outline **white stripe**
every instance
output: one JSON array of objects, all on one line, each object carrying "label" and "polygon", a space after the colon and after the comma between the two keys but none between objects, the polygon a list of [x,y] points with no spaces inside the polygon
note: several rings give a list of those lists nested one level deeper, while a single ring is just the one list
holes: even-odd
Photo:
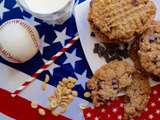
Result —
[{"label": "white stripe", "polygon": [[15,120],[15,119],[8,116],[0,112],[0,120]]},{"label": "white stripe", "polygon": [[79,39],[79,35],[78,35],[74,38],[72,39],[77,40]]},{"label": "white stripe", "polygon": [[1,63],[0,64],[0,69],[1,67],[0,72],[0,77],[1,75],[0,80],[0,88],[5,89],[11,92],[14,92],[18,87],[19,89],[20,85],[24,83],[24,81],[26,81],[32,78],[28,75],[24,73],[18,71],[10,67],[8,67],[8,66]]},{"label": "white stripe", "polygon": [[21,86],[16,90],[20,90],[24,89],[25,86]]},{"label": "white stripe", "polygon": [[[25,79],[23,78],[30,79],[32,78],[30,76],[18,71],[0,63],[0,82],[0,87],[7,90],[11,92],[15,91],[17,87],[25,81]],[[55,90],[55,87],[48,85],[48,89],[46,91],[42,91],[41,89],[41,85],[43,82],[39,80],[36,80],[20,94],[20,96],[25,98],[31,101],[36,101],[38,104],[43,106],[44,107],[48,108],[49,103],[48,102],[48,96],[52,95],[54,90]],[[80,104],[83,103],[87,105],[88,103],[89,105],[88,101],[84,100],[80,98],[76,97],[72,103],[70,105],[68,111],[63,115],[73,120],[84,120],[82,112],[80,108],[79,107]],[[13,72],[10,72],[11,71]]]},{"label": "white stripe", "polygon": [[46,65],[49,65],[53,63],[53,60],[50,60],[46,62]]},{"label": "white stripe", "polygon": [[31,77],[31,78],[25,81],[29,82],[34,81],[32,80],[36,78]]},{"label": "white stripe", "polygon": [[[20,96],[25,98],[31,101],[35,101],[40,105],[46,108],[49,108],[48,96],[52,95],[54,90],[55,90],[55,87],[54,87],[50,85],[48,85],[48,89],[46,91],[42,91],[41,88],[42,82],[38,80],[35,81],[27,88],[20,94]],[[76,97],[73,102],[69,105],[68,111],[63,115],[66,116],[72,119],[73,120],[84,120],[82,112],[79,106],[82,102],[83,103],[87,105],[90,104],[87,101],[80,98]]]},{"label": "white stripe", "polygon": [[35,73],[41,73],[45,70],[42,68],[40,69]]},{"label": "white stripe", "polygon": [[58,52],[55,56],[59,57],[60,56],[65,52]]},{"label": "white stripe", "polygon": [[73,44],[69,43],[71,44],[67,44],[64,48],[68,48]]}]

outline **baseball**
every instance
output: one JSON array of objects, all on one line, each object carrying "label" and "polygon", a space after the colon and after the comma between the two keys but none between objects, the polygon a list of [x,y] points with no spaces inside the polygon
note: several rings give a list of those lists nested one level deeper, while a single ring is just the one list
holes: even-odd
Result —
[{"label": "baseball", "polygon": [[16,63],[23,63],[29,60],[38,52],[39,48],[40,40],[39,35],[35,27],[32,26],[27,22],[21,19],[13,19],[3,23],[0,27],[0,53],[1,57],[9,61],[9,62]]}]

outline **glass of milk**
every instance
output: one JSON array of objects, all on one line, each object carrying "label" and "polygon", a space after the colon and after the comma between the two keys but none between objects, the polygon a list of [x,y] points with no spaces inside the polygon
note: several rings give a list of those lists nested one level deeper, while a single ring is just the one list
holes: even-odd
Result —
[{"label": "glass of milk", "polygon": [[22,8],[34,16],[40,19],[41,19],[49,24],[61,24],[65,22],[72,14],[73,8],[75,1],[76,0],[17,0],[17,1],[22,7]]}]

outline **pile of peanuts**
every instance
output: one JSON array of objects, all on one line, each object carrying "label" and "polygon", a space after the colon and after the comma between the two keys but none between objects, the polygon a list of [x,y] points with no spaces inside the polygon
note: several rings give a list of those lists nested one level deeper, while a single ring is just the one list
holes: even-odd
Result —
[{"label": "pile of peanuts", "polygon": [[[69,77],[68,78],[64,78],[62,81],[61,80],[57,86],[56,90],[54,91],[53,95],[48,97],[50,110],[51,110],[51,114],[55,116],[57,116],[67,111],[67,109],[70,103],[73,101],[74,97],[77,97],[78,95],[77,91],[73,90],[73,88],[74,88],[77,81],[75,78]],[[39,108],[38,104],[36,102],[32,101],[31,103],[31,107],[34,109],[37,109],[38,107],[38,112],[41,116],[45,116],[46,114],[45,110],[41,108]],[[43,91],[47,89],[47,82],[49,81],[49,77],[50,76],[46,75],[44,83],[42,85],[42,89]],[[91,95],[90,92],[85,92],[84,95],[85,98],[90,98]],[[80,103],[80,108],[83,109],[87,108],[86,107],[86,105],[82,103],[81,105]],[[60,108],[60,112],[57,112],[56,109],[57,109]]]},{"label": "pile of peanuts", "polygon": [[[53,96],[49,96],[48,98],[50,105],[51,112],[54,116],[58,116],[61,112],[62,113],[66,112],[67,108],[72,101],[73,101],[74,97],[78,96],[78,95],[77,91],[74,91],[73,89],[75,85],[75,83],[78,81],[74,78],[70,77],[66,78],[65,78],[61,81],[59,83],[56,90],[55,91]],[[60,108],[60,113],[56,112],[57,107],[58,108]]]}]

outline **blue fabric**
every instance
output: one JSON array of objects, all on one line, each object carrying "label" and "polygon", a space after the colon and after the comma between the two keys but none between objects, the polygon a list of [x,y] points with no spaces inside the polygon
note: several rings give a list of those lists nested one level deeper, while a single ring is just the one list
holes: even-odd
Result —
[{"label": "blue fabric", "polygon": [[[19,70],[30,75],[31,75],[39,69],[44,63],[44,59],[47,60],[59,50],[67,43],[69,39],[56,42],[57,36],[58,38],[56,31],[60,34],[62,33],[62,35],[66,29],[66,35],[70,37],[73,37],[77,32],[77,30],[74,16],[73,16],[69,19],[62,25],[49,25],[41,20],[32,17],[30,14],[23,10],[19,8],[15,0],[0,0],[0,5],[4,4],[4,8],[8,11],[4,11],[4,12],[1,19],[0,17],[0,24],[1,24],[8,20],[16,18],[24,19],[34,25],[33,23],[36,22],[35,26],[38,31],[41,38],[41,41],[44,36],[44,41],[48,46],[43,47],[42,52],[43,50],[42,55],[40,52],[29,61],[23,64],[14,64],[6,61],[2,58],[0,58],[0,62],[1,62]],[[39,78],[42,81],[47,73],[49,75],[51,80],[50,80],[49,84],[56,86],[61,79],[65,77],[72,76],[82,81],[79,81],[75,88],[79,93],[79,97],[83,98],[83,94],[87,89],[85,85],[81,79],[89,79],[92,75],[92,73],[90,69],[84,54],[80,41],[79,41],[66,52],[68,53],[63,54],[59,59],[55,61],[56,66],[59,66],[52,69],[44,71]],[[78,4],[84,1],[85,0],[80,0],[75,2],[79,3]],[[68,58],[68,56],[71,56],[71,58]],[[73,59],[72,55],[73,57],[74,55],[75,59]],[[35,21],[30,21],[33,19]]]}]

